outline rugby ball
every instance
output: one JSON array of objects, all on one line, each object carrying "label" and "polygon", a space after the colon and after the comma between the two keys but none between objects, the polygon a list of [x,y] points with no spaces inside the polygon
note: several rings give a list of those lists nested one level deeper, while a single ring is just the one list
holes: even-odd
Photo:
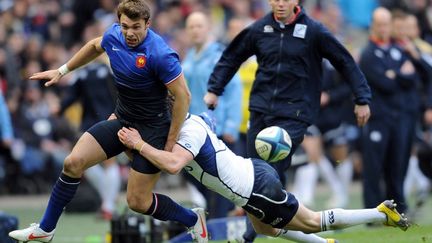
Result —
[{"label": "rugby ball", "polygon": [[272,163],[277,162],[281,160],[286,158],[289,154],[291,150],[292,142],[290,137],[288,133],[283,128],[276,126],[272,126],[264,129],[259,132],[255,140],[255,147],[258,154],[262,159],[268,162]]}]

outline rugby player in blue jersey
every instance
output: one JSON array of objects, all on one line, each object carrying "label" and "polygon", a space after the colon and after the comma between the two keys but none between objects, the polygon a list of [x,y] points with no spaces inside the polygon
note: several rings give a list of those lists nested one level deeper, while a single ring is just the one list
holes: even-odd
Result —
[{"label": "rugby player in blue jersey", "polygon": [[[98,123],[84,133],[65,160],[63,170],[53,189],[44,215],[39,224],[33,224],[28,228],[10,232],[9,236],[17,240],[24,241],[34,240],[47,243],[52,240],[58,220],[68,202],[72,199],[77,189],[84,171],[88,168],[120,153],[127,149],[119,140],[117,133],[123,126],[136,128],[144,139],[157,148],[171,151],[174,145],[188,110],[190,101],[190,94],[184,79],[178,56],[158,35],[149,28],[150,10],[147,4],[142,0],[124,0],[119,5],[117,11],[119,21],[107,29],[104,35],[88,42],[65,64],[57,70],[51,70],[31,75],[31,80],[48,80],[44,86],[54,85],[67,73],[89,63],[104,52],[108,55],[118,91],[118,101],[112,119]],[[208,241],[203,209],[186,209],[166,196],[151,192],[160,176],[160,170],[137,152],[133,152],[127,190],[127,200],[129,207],[135,211],[152,216],[157,219],[177,221],[190,228],[193,237],[199,242]],[[172,113],[168,110],[168,92],[174,97]]]},{"label": "rugby player in blue jersey", "polygon": [[380,222],[388,226],[398,227],[405,231],[410,226],[406,217],[397,212],[395,203],[391,200],[387,200],[380,204],[376,208],[355,210],[333,209],[316,212],[310,210],[297,201],[293,194],[285,191],[275,169],[266,162],[259,159],[246,159],[233,153],[215,134],[211,129],[212,125],[204,114],[200,116],[189,115],[183,124],[176,144],[171,152],[160,150],[143,140],[137,130],[133,128],[124,127],[118,133],[120,140],[128,147],[137,151],[160,169],[172,174],[176,174],[183,168],[205,186],[227,198],[246,211],[257,233],[275,237],[303,242],[337,242],[333,239],[325,239],[311,233],[329,230],[334,230],[371,222]]}]

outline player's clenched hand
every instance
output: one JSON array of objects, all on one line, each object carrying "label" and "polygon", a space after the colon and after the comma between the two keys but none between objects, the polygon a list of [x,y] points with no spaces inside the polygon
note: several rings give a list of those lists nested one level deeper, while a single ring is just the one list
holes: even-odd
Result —
[{"label": "player's clenched hand", "polygon": [[55,70],[50,70],[33,74],[29,79],[32,80],[49,80],[43,84],[47,87],[52,85],[58,83],[58,82],[62,76],[58,70],[57,69]]},{"label": "player's clenched hand", "polygon": [[143,143],[142,142],[142,139],[139,133],[136,129],[123,127],[123,128],[118,131],[118,136],[120,141],[127,147],[131,149],[134,149],[139,150],[140,148],[139,144]]},{"label": "player's clenched hand", "polygon": [[428,108],[424,113],[424,120],[427,125],[432,125],[432,108]]},{"label": "player's clenched hand", "polygon": [[355,105],[355,109],[354,112],[356,116],[358,126],[363,126],[366,124],[370,117],[370,110],[369,105],[365,104],[367,105]]},{"label": "player's clenched hand", "polygon": [[208,107],[215,108],[217,106],[218,100],[218,96],[216,94],[209,92],[207,92],[203,99],[205,103],[207,106]]}]

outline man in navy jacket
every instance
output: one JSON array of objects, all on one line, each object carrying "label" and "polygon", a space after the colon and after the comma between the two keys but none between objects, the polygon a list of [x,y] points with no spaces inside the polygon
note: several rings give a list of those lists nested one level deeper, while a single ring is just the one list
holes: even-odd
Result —
[{"label": "man in navy jacket", "polygon": [[[370,83],[374,97],[374,101],[371,106],[373,115],[368,125],[363,132],[363,197],[365,206],[370,205],[381,198],[390,196],[398,205],[397,209],[402,212],[407,212],[407,205],[403,191],[403,184],[414,138],[415,128],[420,109],[420,95],[418,88],[421,82],[421,74],[427,72],[419,54],[416,50],[403,45],[391,39],[391,32],[396,30],[392,25],[392,14],[386,8],[379,8],[374,11],[369,44],[364,49],[361,56],[360,65]],[[385,191],[382,190],[380,180],[383,176],[385,184]],[[397,18],[393,18],[393,25]]]},{"label": "man in navy jacket", "polygon": [[[278,172],[282,182],[285,183],[284,171],[290,164],[291,156],[302,141],[307,127],[315,121],[320,105],[322,67],[321,63],[323,58],[328,59],[337,70],[342,74],[349,84],[354,94],[355,110],[358,125],[363,126],[367,121],[370,115],[369,105],[371,98],[371,93],[364,76],[349,53],[337,39],[321,24],[308,17],[299,5],[299,0],[269,0],[272,12],[245,29],[234,39],[226,49],[217,64],[209,80],[208,91],[204,99],[208,106],[216,106],[218,97],[223,93],[224,88],[242,63],[251,56],[256,54],[258,65],[256,76],[251,92],[249,104],[250,115],[250,127],[247,134],[247,156],[259,158],[254,146],[255,137],[262,129],[272,125],[283,127],[290,135],[293,143],[292,150],[287,159],[272,164]],[[252,240],[253,236],[245,240]]]}]

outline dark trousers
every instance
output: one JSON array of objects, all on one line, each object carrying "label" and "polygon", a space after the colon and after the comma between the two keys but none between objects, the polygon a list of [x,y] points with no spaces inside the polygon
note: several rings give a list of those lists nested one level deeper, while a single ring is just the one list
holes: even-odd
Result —
[{"label": "dark trousers", "polygon": [[404,133],[403,137],[407,138],[403,142],[407,143],[403,146],[406,148],[404,158],[403,157],[405,164],[404,163],[403,174],[404,178],[405,178],[407,170],[408,170],[409,160],[411,156],[416,134],[416,127],[418,123],[419,115],[414,113],[405,113],[401,119],[402,127],[405,128],[400,131],[400,132]]},{"label": "dark trousers", "polygon": [[[363,146],[363,197],[365,208],[372,208],[377,206],[385,199],[394,199],[397,204],[398,211],[405,212],[407,207],[403,191],[403,184],[407,167],[408,159],[406,154],[412,144],[407,140],[411,140],[405,119],[399,118],[395,119],[373,119],[369,121],[367,126],[363,128],[362,138]],[[381,177],[384,183],[382,184]]]}]

